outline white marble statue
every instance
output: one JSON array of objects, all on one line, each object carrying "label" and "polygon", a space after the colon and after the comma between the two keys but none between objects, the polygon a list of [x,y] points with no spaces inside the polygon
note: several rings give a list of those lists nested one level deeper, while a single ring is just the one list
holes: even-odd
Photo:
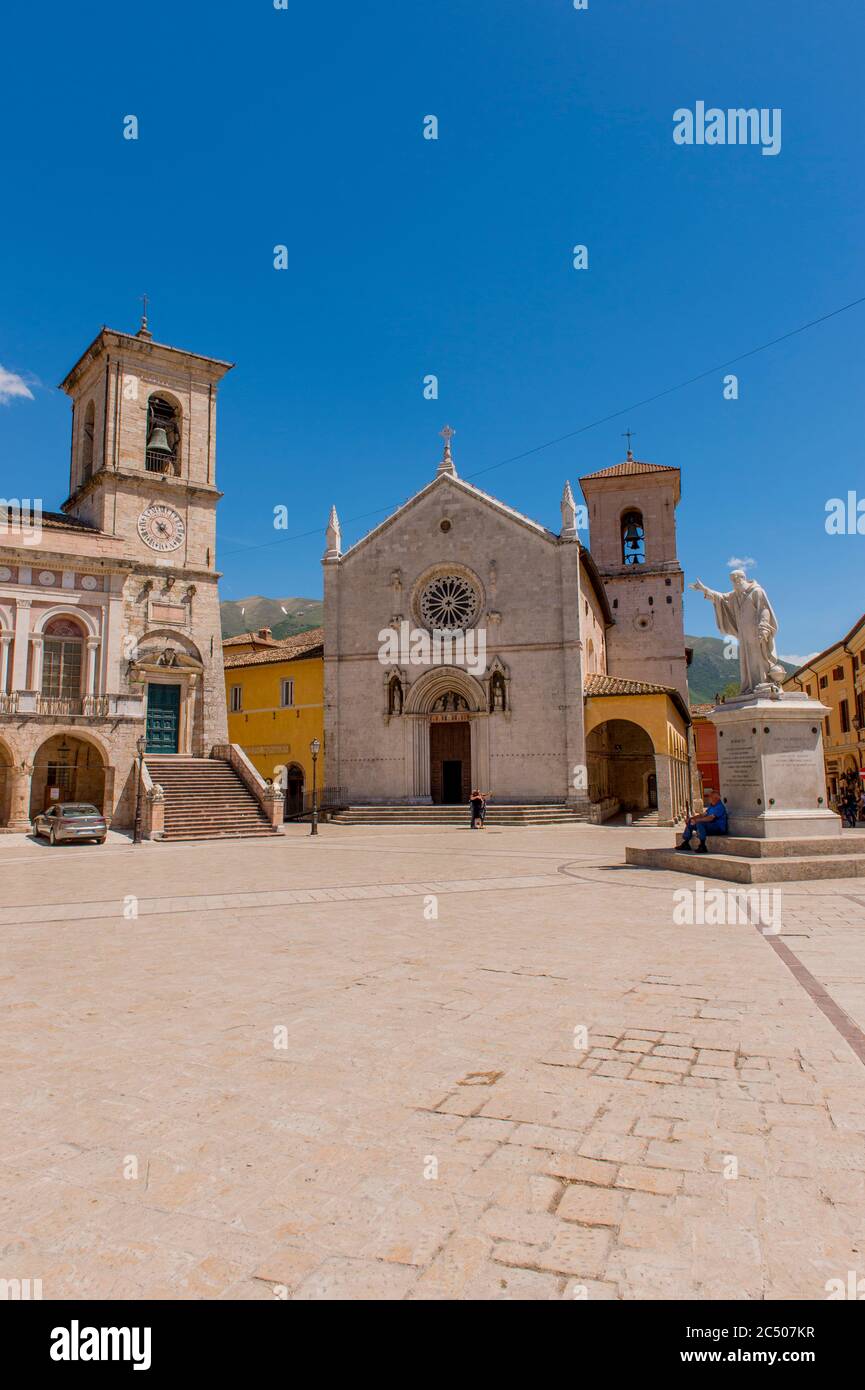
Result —
[{"label": "white marble statue", "polygon": [[698,580],[690,586],[712,601],[717,625],[721,634],[738,638],[741,690],[742,694],[754,693],[758,687],[777,686],[786,676],[785,668],[779,663],[775,645],[778,622],[765,591],[756,581],[748,579],[744,571],[738,569],[731,572],[733,590],[726,594],[710,590]]}]

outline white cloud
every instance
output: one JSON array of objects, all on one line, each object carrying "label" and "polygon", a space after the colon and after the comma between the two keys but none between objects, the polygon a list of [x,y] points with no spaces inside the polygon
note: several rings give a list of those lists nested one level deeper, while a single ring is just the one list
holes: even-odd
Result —
[{"label": "white cloud", "polygon": [[733,568],[747,569],[749,567],[754,567],[757,563],[755,559],[751,557],[730,557],[727,562],[727,565]]},{"label": "white cloud", "polygon": [[21,376],[4,368],[0,364],[0,404],[6,404],[14,398],[34,399],[33,394]]},{"label": "white cloud", "polygon": [[798,667],[802,666],[811,661],[814,656],[819,654],[815,652],[807,655],[784,654],[779,656],[781,660],[788,663],[794,664]]}]

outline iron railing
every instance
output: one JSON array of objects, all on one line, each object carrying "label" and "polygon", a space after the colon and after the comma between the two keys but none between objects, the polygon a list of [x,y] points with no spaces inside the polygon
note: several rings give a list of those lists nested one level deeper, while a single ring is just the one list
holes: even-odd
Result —
[{"label": "iron railing", "polygon": [[176,460],[173,454],[167,455],[159,451],[147,450],[145,458],[146,470],[158,473],[174,473],[176,469]]},{"label": "iron railing", "polygon": [[[313,795],[311,790],[305,790],[301,797],[290,798],[287,794],[284,806],[284,820],[302,820],[311,818],[313,806]],[[339,787],[325,787],[316,789],[316,802],[318,813],[334,811],[347,804],[346,789]]]}]

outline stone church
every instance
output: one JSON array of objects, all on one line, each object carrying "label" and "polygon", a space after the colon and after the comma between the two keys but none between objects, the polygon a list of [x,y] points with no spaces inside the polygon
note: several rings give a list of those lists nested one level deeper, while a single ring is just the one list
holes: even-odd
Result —
[{"label": "stone church", "polygon": [[103,328],[60,384],[72,403],[69,495],[57,513],[8,498],[0,509],[0,829],[28,829],[33,816],[67,800],[94,803],[118,828],[131,827],[139,806],[144,833],[196,836],[201,821],[218,830],[249,822],[255,831],[270,830],[263,780],[228,743],[216,560],[216,403],[218,386],[232,364],[154,341],[145,320],[136,335]]},{"label": "stone church", "polygon": [[685,813],[691,782],[686,648],[683,627],[683,573],[677,559],[675,514],[680,495],[679,469],[628,458],[580,478],[588,516],[591,550],[578,540],[578,511],[568,483],[561,503],[562,523],[558,535],[457,476],[446,427],[444,455],[431,482],[356,544],[343,552],[336,509],[331,514],[324,560],[325,743],[330,775],[344,803],[359,807],[465,804],[473,787],[491,795],[491,805],[555,807],[599,822],[623,810],[672,825]]}]

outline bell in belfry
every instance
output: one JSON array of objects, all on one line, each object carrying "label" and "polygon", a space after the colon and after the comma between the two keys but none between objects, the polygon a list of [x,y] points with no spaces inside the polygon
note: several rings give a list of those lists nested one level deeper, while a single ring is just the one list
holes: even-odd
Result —
[{"label": "bell in belfry", "polygon": [[173,451],[169,443],[166,431],[163,427],[157,426],[152,430],[147,443],[147,451],[168,455],[172,455]]}]

